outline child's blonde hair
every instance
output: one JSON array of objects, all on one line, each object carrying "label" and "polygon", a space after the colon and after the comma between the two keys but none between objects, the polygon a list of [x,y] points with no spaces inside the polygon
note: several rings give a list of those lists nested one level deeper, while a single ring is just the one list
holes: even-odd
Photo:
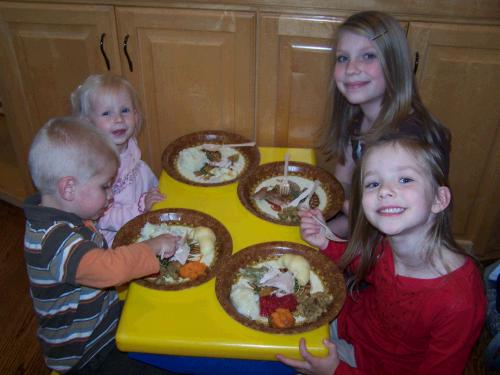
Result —
[{"label": "child's blonde hair", "polygon": [[[348,286],[352,290],[363,281],[377,259],[376,248],[381,242],[384,235],[368,221],[362,206],[362,199],[364,182],[363,175],[366,160],[373,151],[385,146],[400,147],[412,154],[427,174],[434,193],[436,195],[440,186],[449,187],[447,168],[447,155],[443,155],[440,149],[416,137],[411,137],[395,133],[388,133],[369,145],[361,160],[357,165],[353,174],[349,217],[350,237],[349,243],[340,264],[341,268],[346,268],[355,258],[360,257],[359,267],[348,279]],[[436,251],[440,252],[436,255],[441,256],[441,249],[447,249],[456,253],[471,256],[468,252],[457,244],[452,234],[451,220],[452,200],[443,211],[435,214],[435,219],[428,233],[425,248],[426,259],[432,264],[432,258]]]},{"label": "child's blonde hair", "polygon": [[119,163],[119,155],[114,144],[103,132],[84,119],[73,117],[62,117],[49,120],[38,132],[34,139],[29,152],[29,168],[34,185],[42,195],[54,194],[57,190],[57,184],[60,178],[67,176],[73,176],[83,183],[95,175],[111,163],[115,163],[118,169]]},{"label": "child's blonde hair", "polygon": [[[383,71],[386,86],[379,114],[370,130],[360,138],[367,140],[376,140],[386,132],[395,130],[412,112],[419,120],[419,125],[423,139],[430,143],[437,143],[449,148],[450,136],[448,130],[432,116],[424,106],[418,93],[412,67],[412,60],[405,33],[398,21],[388,14],[376,11],[366,11],[352,15],[342,23],[337,32],[338,37],[344,32],[349,32],[368,38],[375,49]],[[322,139],[320,146],[327,155],[336,159],[339,163],[344,164],[353,124],[362,118],[362,112],[360,106],[351,104],[338,89],[334,83],[333,88],[333,105],[330,109],[331,113],[331,120],[323,130]]]},{"label": "child's blonde hair", "polygon": [[142,123],[142,107],[137,92],[128,80],[118,75],[111,73],[90,75],[71,95],[71,100],[74,116],[89,118],[93,110],[92,104],[98,99],[97,95],[106,96],[116,96],[121,90],[125,90],[129,95],[132,101],[135,110],[137,114],[138,122],[135,128],[135,137],[139,133]]}]

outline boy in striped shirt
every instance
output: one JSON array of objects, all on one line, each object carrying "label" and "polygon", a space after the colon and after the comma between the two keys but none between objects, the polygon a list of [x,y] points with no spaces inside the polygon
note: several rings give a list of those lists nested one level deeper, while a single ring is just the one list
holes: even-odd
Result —
[{"label": "boy in striped shirt", "polygon": [[39,324],[38,335],[48,367],[61,373],[82,374],[125,374],[166,373],[131,360],[116,349],[114,339],[122,305],[113,287],[159,271],[159,262],[156,256],[159,252],[168,257],[174,253],[178,237],[163,235],[150,240],[114,249],[108,249],[102,235],[94,229],[92,221],[98,219],[112,200],[111,187],[119,165],[119,157],[114,145],[100,130],[81,119],[67,117],[52,119],[43,126],[35,137],[29,153],[29,165],[31,176],[38,193],[25,201],[26,228],[24,246],[24,252],[30,284],[30,292]]}]

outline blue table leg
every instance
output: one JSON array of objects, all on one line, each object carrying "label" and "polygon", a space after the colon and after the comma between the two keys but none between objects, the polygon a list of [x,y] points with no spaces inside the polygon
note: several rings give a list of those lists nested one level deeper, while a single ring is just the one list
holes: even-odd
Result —
[{"label": "blue table leg", "polygon": [[296,373],[292,368],[285,365],[280,362],[274,361],[249,360],[220,358],[196,357],[181,356],[163,355],[140,353],[128,353],[129,357],[178,374],[201,375],[292,375]]}]

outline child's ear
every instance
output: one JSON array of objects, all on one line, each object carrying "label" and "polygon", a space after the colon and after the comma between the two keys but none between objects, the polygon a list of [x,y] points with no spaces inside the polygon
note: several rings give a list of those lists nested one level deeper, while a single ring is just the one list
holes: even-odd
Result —
[{"label": "child's ear", "polygon": [[434,202],[432,206],[431,211],[436,214],[446,209],[450,203],[451,199],[451,193],[449,188],[445,186],[440,186],[436,194]]},{"label": "child's ear", "polygon": [[76,186],[76,181],[74,177],[72,176],[66,176],[59,179],[57,187],[58,188],[58,192],[61,198],[68,201],[72,201],[73,200],[75,196]]}]

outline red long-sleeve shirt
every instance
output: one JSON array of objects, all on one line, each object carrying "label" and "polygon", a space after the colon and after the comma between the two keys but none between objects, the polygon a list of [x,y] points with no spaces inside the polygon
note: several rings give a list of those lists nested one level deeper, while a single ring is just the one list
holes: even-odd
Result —
[{"label": "red long-sleeve shirt", "polygon": [[[359,374],[408,375],[412,374],[431,375],[446,375],[461,374],[467,361],[470,351],[481,331],[485,319],[486,301],[481,275],[471,259],[467,259],[464,265],[445,276],[432,279],[422,279],[400,276],[395,273],[393,253],[388,242],[384,242],[380,250],[380,256],[366,280],[371,285],[355,296],[348,296],[344,306],[338,317],[339,336],[354,345],[357,366],[355,370],[342,361],[334,375]],[[330,242],[324,253],[335,261],[339,260],[345,249],[345,244]]]}]

